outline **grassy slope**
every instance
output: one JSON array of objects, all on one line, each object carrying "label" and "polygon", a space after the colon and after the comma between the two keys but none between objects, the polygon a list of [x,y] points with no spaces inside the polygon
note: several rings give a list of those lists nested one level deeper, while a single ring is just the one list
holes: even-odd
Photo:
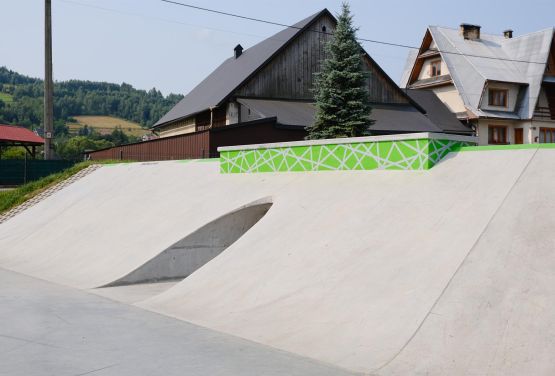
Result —
[{"label": "grassy slope", "polygon": [[52,174],[43,178],[23,185],[12,190],[0,191],[0,214],[9,210],[32,198],[52,186],[68,178],[92,164],[105,163],[121,163],[121,161],[89,161],[79,163],[70,168],[58,173]]},{"label": "grassy slope", "polygon": [[68,126],[71,132],[77,132],[78,129],[82,128],[86,125],[90,128],[94,128],[101,134],[110,134],[114,128],[121,127],[122,131],[128,135],[141,136],[150,132],[139,125],[139,124],[119,118],[110,116],[74,116],[78,123],[69,123]]},{"label": "grassy slope", "polygon": [[0,93],[0,100],[1,100],[5,103],[11,103],[13,101],[13,97],[9,94],[1,92]]}]

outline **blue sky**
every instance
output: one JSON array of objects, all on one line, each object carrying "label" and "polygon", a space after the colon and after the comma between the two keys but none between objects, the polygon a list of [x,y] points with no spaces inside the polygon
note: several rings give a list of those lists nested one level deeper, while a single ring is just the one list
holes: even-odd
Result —
[{"label": "blue sky", "polygon": [[[233,47],[239,42],[246,48],[279,31],[279,27],[217,15],[164,3],[158,0],[53,0],[54,64],[55,80],[82,79],[121,83],[126,82],[142,89],[158,88],[165,94],[172,92],[186,94],[226,58],[231,56]],[[419,45],[427,25],[456,27],[462,22],[480,24],[485,33],[500,33],[507,28],[513,28],[516,36],[541,29],[554,26],[555,0],[538,0],[534,1],[506,0],[413,1],[409,0],[351,0],[351,7],[360,37],[410,45]],[[0,0],[0,65],[36,77],[43,77],[43,0]],[[325,7],[334,13],[339,11],[341,1],[331,0],[182,0],[192,4],[274,21],[285,24],[292,24]],[[364,43],[364,47],[391,77],[398,83],[408,49]]]}]

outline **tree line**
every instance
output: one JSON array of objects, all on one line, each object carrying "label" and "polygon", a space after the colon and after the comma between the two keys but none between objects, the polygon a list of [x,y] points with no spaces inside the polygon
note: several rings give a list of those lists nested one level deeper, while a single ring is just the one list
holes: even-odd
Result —
[{"label": "tree line", "polygon": [[[136,89],[128,83],[119,84],[76,80],[54,82],[54,119],[59,124],[68,120],[73,116],[84,115],[105,115],[114,116],[138,123],[145,127],[151,126],[174,106],[184,96],[175,94],[163,96],[161,92],[154,88],[148,91]],[[4,67],[0,67],[0,92],[11,97],[12,101],[3,101],[0,95],[0,123],[15,124],[37,129],[42,128],[43,106],[43,80],[26,76],[10,70]]]}]

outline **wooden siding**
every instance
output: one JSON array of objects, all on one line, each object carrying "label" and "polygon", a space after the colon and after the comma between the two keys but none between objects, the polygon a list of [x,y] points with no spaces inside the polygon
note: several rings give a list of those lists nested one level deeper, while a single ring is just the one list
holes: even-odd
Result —
[{"label": "wooden siding", "polygon": [[[313,100],[313,95],[311,91],[314,83],[314,73],[321,71],[321,62],[326,58],[325,45],[332,36],[322,32],[322,26],[326,28],[326,33],[332,33],[335,27],[335,21],[327,15],[322,15],[310,28],[296,37],[294,41],[276,56],[265,66],[235,92],[235,96],[296,100]],[[371,59],[364,57],[365,68],[369,75],[368,82],[370,101],[376,103],[409,103],[400,89],[385,76],[377,65]]]},{"label": "wooden siding", "polygon": [[328,33],[333,31],[335,22],[329,16],[325,15],[314,22],[310,28],[296,37],[294,41],[276,56],[253,77],[234,93],[238,96],[289,99],[311,100],[313,97],[310,91],[313,85],[313,73],[319,71],[321,62],[325,57],[324,45],[331,36],[321,32],[324,25]]},{"label": "wooden siding", "polygon": [[432,43],[433,39],[429,30],[427,30],[424,37],[416,59],[409,78],[407,85],[408,87],[412,84],[417,81],[423,66],[425,58],[429,56],[429,50]]},{"label": "wooden siding", "polygon": [[545,74],[551,76],[555,76],[555,38],[554,38],[551,45]]},{"label": "wooden siding", "polygon": [[[222,127],[226,125],[226,110],[225,106],[223,107],[213,108],[212,121],[212,127],[216,128],[217,127]],[[211,114],[210,110],[199,113],[196,116],[196,130],[199,131],[205,130],[210,128]]]},{"label": "wooden siding", "polygon": [[167,137],[174,136],[180,134],[191,133],[196,130],[195,125],[195,117],[190,117],[188,118],[164,125],[158,128],[158,132],[161,137]]},{"label": "wooden siding", "polygon": [[365,59],[366,65],[366,70],[369,76],[368,79],[368,89],[370,102],[374,103],[397,104],[405,104],[410,103],[400,88],[388,79],[381,70],[376,63],[375,63],[370,59],[366,57]]},{"label": "wooden siding", "polygon": [[299,127],[281,127],[276,124],[276,118],[269,118],[249,122],[234,126],[229,126],[212,130],[210,138],[210,154],[213,155],[217,154],[217,148],[221,146],[225,146],[244,145],[266,143],[296,141],[304,140],[307,135],[306,129]]},{"label": "wooden siding", "polygon": [[209,157],[209,130],[192,133],[137,143],[124,145],[120,146],[88,153],[91,160],[105,160],[109,159],[120,160],[148,161],[205,158]]},{"label": "wooden siding", "polygon": [[244,145],[262,143],[294,141],[303,140],[308,133],[302,128],[286,128],[277,126],[275,117],[230,126],[201,131],[193,133],[120,146],[86,153],[91,160],[121,160],[144,161],[192,159],[218,157],[217,147],[221,146]]}]

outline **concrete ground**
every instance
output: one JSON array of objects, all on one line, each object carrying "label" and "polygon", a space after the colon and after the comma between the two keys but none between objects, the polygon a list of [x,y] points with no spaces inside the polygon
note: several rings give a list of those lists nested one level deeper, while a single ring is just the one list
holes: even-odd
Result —
[{"label": "concrete ground", "polygon": [[203,328],[78,290],[64,287],[0,268],[0,375],[11,376],[48,376],[111,375],[118,376],[159,375],[205,375],[209,376],[262,375],[274,376],[305,375],[353,375],[346,371],[312,360]]},{"label": "concrete ground", "polygon": [[[206,362],[219,361],[222,352],[246,354],[237,344],[245,343],[221,332],[356,372],[386,375],[555,375],[555,237],[552,232],[555,227],[555,149],[469,151],[450,155],[430,171],[352,171],[305,173],[247,174],[220,174],[217,162],[170,162],[123,164],[100,168],[0,225],[0,267],[69,287],[59,294],[64,320],[76,306],[76,327],[53,335],[55,346],[72,345],[50,357],[43,347],[35,355],[63,365],[65,357],[79,349],[80,327],[97,340],[83,351],[84,372],[116,363],[119,358],[127,359],[129,366],[159,362],[152,354],[178,359],[180,346],[193,356],[185,362],[203,365],[183,374],[198,374]],[[266,214],[223,252],[178,283],[95,289],[147,268],[150,274],[172,257],[209,246],[203,235],[210,232],[218,240],[230,226],[216,226],[224,217],[240,224],[246,213],[241,209],[262,202],[273,204]],[[30,287],[37,309],[14,305],[0,324],[6,335],[41,341],[41,331],[44,325],[26,312],[48,314],[55,301],[50,293]],[[234,338],[224,350],[218,340],[211,342],[200,334],[194,338],[173,320],[152,324],[146,312],[110,301],[117,309],[105,314],[106,299],[86,293],[91,291],[184,321],[183,325],[213,338]],[[147,275],[146,281],[165,281],[171,274]],[[75,296],[86,296],[86,309],[72,302]],[[251,365],[242,358],[236,373]],[[33,360],[32,346],[22,356]],[[9,290],[12,282],[6,281],[0,288]],[[273,374],[257,368],[253,374]],[[142,345],[149,336],[155,341]],[[190,323],[216,331],[202,330]]]}]

